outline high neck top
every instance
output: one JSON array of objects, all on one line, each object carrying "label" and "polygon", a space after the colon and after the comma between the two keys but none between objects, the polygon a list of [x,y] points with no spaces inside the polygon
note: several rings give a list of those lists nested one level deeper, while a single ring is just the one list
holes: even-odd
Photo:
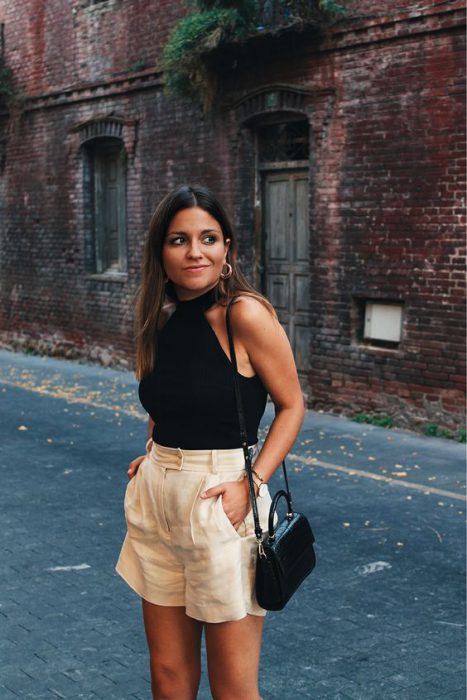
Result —
[{"label": "high neck top", "polygon": [[[153,440],[161,445],[189,449],[231,449],[241,446],[234,390],[233,367],[204,313],[218,301],[217,289],[213,288],[195,298],[184,301],[175,297],[176,308],[157,336],[156,361],[153,371],[145,376],[139,383],[139,395],[142,405],[154,421]],[[265,409],[267,393],[258,375],[248,377],[238,374],[240,383],[247,427],[248,444],[256,444],[258,426]]]},{"label": "high neck top", "polygon": [[218,301],[217,287],[214,287],[206,292],[194,298],[187,300],[180,300],[176,295],[174,290],[176,305],[176,309],[178,313],[189,314],[196,314],[200,312],[203,313]]}]

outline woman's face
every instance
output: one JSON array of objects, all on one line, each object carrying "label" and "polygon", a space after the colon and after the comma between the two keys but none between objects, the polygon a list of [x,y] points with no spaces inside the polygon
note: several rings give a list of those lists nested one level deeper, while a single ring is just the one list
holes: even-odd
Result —
[{"label": "woman's face", "polygon": [[173,218],[169,225],[164,241],[162,251],[162,262],[167,276],[174,284],[177,295],[180,300],[186,300],[199,296],[212,287],[217,283],[225,263],[230,241],[225,240],[219,223],[206,211],[198,207],[191,207],[179,211]]}]

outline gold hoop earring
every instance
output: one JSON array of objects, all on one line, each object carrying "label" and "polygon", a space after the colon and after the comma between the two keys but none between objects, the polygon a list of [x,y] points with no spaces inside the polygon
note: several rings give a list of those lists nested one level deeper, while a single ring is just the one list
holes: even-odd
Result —
[{"label": "gold hoop earring", "polygon": [[227,266],[227,268],[228,268],[226,273],[222,272],[221,271],[220,277],[223,279],[227,279],[231,277],[233,272],[233,268],[232,267],[229,263],[225,262],[223,266]]}]

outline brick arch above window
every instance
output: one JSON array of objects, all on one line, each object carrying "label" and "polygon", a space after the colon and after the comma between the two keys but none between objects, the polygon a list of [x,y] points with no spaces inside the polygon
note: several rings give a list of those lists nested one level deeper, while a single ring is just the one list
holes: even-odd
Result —
[{"label": "brick arch above window", "polygon": [[77,156],[81,146],[88,144],[94,139],[109,138],[116,138],[122,141],[128,156],[130,160],[134,159],[136,143],[136,135],[137,121],[124,118],[112,115],[99,115],[75,124],[68,130],[74,141],[74,149]]},{"label": "brick arch above window", "polygon": [[334,86],[268,84],[251,91],[242,95],[227,108],[231,111],[240,127],[249,129],[270,123],[293,121],[304,118],[308,120],[313,136],[314,151],[319,150],[326,142],[336,102],[336,90]]},{"label": "brick arch above window", "polygon": [[251,122],[270,114],[298,113],[304,115],[308,113],[313,90],[306,87],[278,84],[269,84],[256,89],[245,94],[235,101],[230,107],[236,114],[238,121],[243,124]]}]

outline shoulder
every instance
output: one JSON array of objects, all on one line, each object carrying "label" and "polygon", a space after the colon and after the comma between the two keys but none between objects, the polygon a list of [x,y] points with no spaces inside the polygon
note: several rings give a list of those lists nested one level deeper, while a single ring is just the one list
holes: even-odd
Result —
[{"label": "shoulder", "polygon": [[278,323],[277,319],[271,309],[270,309],[258,299],[247,295],[239,295],[232,304],[231,319],[235,330],[241,334],[255,334],[269,328],[275,327]]}]

